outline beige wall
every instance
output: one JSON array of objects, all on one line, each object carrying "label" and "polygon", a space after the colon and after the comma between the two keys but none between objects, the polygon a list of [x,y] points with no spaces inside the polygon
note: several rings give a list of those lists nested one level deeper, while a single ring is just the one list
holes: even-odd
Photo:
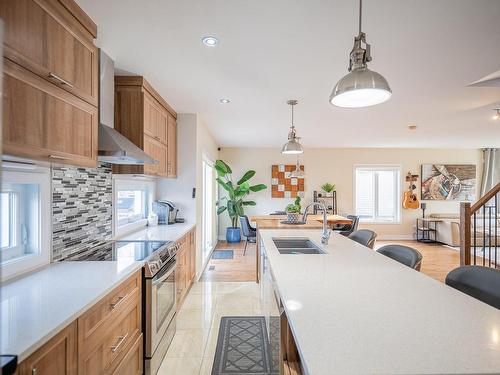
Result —
[{"label": "beige wall", "polygon": [[[474,149],[381,149],[364,148],[360,149],[330,149],[306,149],[301,158],[301,162],[305,167],[306,176],[305,183],[305,203],[309,203],[312,199],[313,190],[318,190],[323,183],[330,182],[336,184],[338,208],[340,214],[353,212],[353,169],[355,164],[392,164],[401,165],[401,188],[403,192],[407,185],[404,181],[405,174],[409,171],[420,176],[420,168],[422,163],[467,163],[476,164],[477,168],[478,188],[482,169],[482,154],[480,150]],[[294,156],[282,156],[279,149],[259,148],[223,148],[220,153],[220,158],[227,162],[233,170],[237,179],[245,170],[254,169],[257,173],[252,182],[257,183],[264,183],[270,186],[267,190],[254,194],[253,198],[257,203],[257,207],[248,207],[245,212],[249,215],[254,214],[268,214],[276,210],[282,210],[293,199],[271,198],[270,184],[271,180],[271,165],[279,163],[293,164],[297,161]],[[409,238],[413,235],[415,219],[421,216],[421,210],[412,210],[402,209],[401,224],[375,224],[362,226],[377,232],[382,238],[391,239],[398,239]],[[438,213],[459,212],[459,202],[427,201],[427,208],[426,213]],[[219,217],[219,238],[223,237],[229,222],[225,213]],[[420,179],[417,184],[417,191],[420,196]]]}]

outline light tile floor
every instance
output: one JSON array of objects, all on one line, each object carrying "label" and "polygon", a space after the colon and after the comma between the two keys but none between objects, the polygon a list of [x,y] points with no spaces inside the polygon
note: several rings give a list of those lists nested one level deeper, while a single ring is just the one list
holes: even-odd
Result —
[{"label": "light tile floor", "polygon": [[192,286],[177,316],[177,330],[175,335],[159,370],[158,375],[211,375],[212,368],[216,347],[221,316],[236,316],[241,315],[245,316],[262,315],[260,300],[260,286],[254,282],[198,282]]}]

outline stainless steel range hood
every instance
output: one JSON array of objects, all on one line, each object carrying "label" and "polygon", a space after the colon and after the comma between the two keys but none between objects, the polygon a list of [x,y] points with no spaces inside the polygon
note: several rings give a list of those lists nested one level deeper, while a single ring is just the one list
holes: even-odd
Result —
[{"label": "stainless steel range hood", "polygon": [[127,138],[114,129],[114,61],[100,49],[99,54],[100,81],[99,84],[99,114],[98,149],[98,160],[104,162],[115,164],[141,165],[146,164],[157,164],[158,162],[150,157],[142,150]]}]

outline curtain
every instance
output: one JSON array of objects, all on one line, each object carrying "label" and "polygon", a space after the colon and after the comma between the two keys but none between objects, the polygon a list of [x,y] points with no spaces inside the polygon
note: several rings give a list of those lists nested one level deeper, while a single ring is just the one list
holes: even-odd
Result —
[{"label": "curtain", "polygon": [[483,150],[484,167],[483,171],[482,184],[480,194],[481,197],[490,190],[497,184],[500,182],[500,148],[489,148]]}]

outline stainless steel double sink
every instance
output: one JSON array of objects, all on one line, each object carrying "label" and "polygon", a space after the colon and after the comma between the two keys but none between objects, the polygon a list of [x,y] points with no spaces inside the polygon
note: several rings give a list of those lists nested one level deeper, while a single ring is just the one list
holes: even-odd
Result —
[{"label": "stainless steel double sink", "polygon": [[306,254],[310,255],[315,254],[325,254],[325,252],[316,245],[308,238],[286,238],[272,238],[273,241],[277,248],[279,253],[284,255],[299,254]]}]

